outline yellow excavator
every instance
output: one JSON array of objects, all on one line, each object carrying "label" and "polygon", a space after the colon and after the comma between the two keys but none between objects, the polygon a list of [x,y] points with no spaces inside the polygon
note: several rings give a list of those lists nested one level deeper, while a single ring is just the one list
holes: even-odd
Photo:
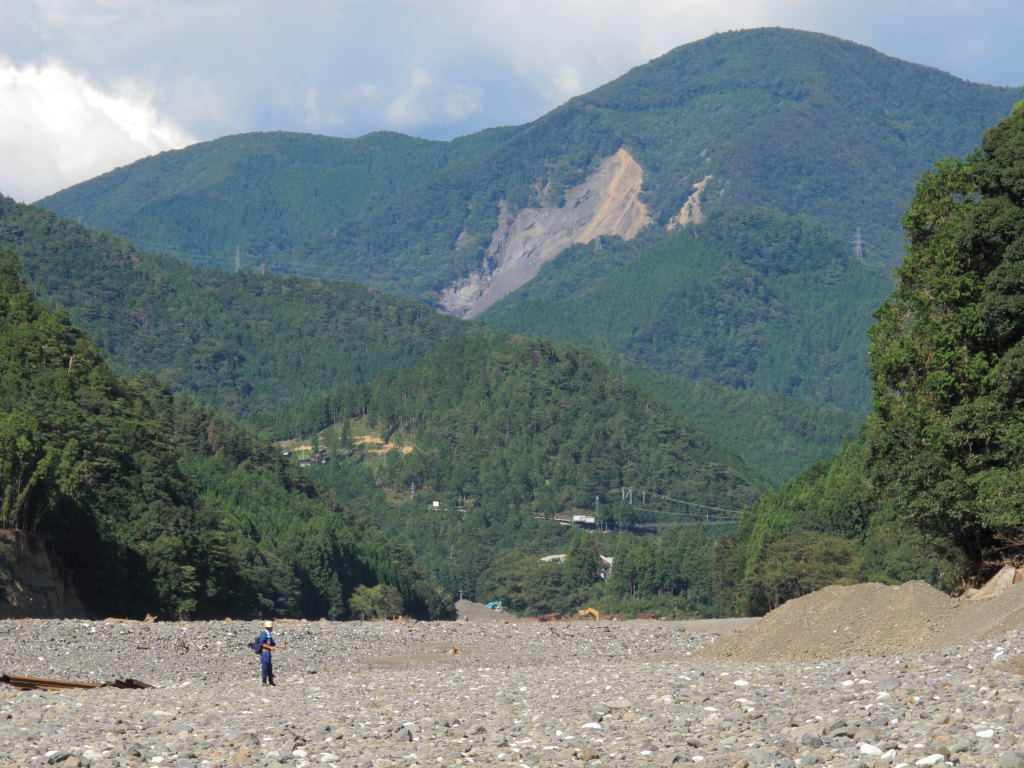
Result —
[{"label": "yellow excavator", "polygon": [[593,608],[587,608],[581,609],[577,612],[577,618],[584,618],[588,616],[592,616],[595,621],[600,620],[600,616],[598,611]]}]

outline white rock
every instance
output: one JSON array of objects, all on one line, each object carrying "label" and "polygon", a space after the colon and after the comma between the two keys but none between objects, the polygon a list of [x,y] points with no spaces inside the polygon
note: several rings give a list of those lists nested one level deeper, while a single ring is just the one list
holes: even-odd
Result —
[{"label": "white rock", "polygon": [[864,755],[880,756],[882,754],[882,750],[878,747],[869,743],[862,743],[859,748],[859,752]]},{"label": "white rock", "polygon": [[976,736],[980,738],[993,738],[995,733],[994,729],[989,728],[976,732]]},{"label": "white rock", "polygon": [[945,756],[941,754],[934,754],[920,759],[915,762],[915,765],[922,766],[932,766],[944,762]]}]

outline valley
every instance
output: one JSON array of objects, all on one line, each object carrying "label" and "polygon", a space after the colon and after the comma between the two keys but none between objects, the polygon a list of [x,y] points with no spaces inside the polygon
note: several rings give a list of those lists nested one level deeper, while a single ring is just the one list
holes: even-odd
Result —
[{"label": "valley", "polygon": [[[971,260],[944,262],[938,273],[955,275],[982,303],[963,308],[964,317],[996,319],[991,334],[955,317],[947,334],[904,337],[900,320],[932,316],[911,287],[931,278],[929,241],[966,222],[1014,221],[1018,207],[995,166],[1014,154],[1018,91],[966,82],[840,39],[782,28],[723,33],[670,52],[524,125],[496,128],[443,143],[383,132],[352,139],[287,133],[239,134],[146,158],[26,206],[0,197],[4,337],[0,419],[3,525],[37,531],[76,577],[86,611],[137,616],[155,607],[175,618],[213,617],[236,605],[244,612],[348,619],[395,613],[426,619],[451,619],[456,594],[535,615],[592,607],[604,613],[680,618],[756,614],[827,584],[922,579],[941,587],[985,573],[1004,514],[959,496],[970,483],[935,483],[929,469],[953,461],[950,477],[976,472],[1016,500],[1003,458],[979,468],[957,445],[1016,447],[1014,432],[983,439],[959,431],[987,425],[983,413],[1012,414],[1012,368],[995,368],[1015,342],[1013,272],[1009,262],[988,276],[960,275],[965,264],[1000,264],[1003,229],[979,227]],[[623,487],[730,514],[729,524],[675,526],[625,500]],[[916,419],[932,418],[930,385],[941,388],[941,403],[978,394],[979,408],[944,415],[934,452],[915,452]],[[904,225],[919,238],[907,250],[926,262],[913,274],[903,266]],[[948,222],[926,206],[953,188]],[[935,509],[986,523],[962,532]],[[578,516],[595,519],[593,530],[550,523]],[[969,370],[914,372],[970,359]]]}]

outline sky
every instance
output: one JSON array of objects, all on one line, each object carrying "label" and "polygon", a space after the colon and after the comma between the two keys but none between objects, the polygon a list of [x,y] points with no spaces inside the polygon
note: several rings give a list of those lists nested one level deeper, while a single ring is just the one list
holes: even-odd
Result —
[{"label": "sky", "polygon": [[729,30],[774,26],[821,32],[867,45],[888,55],[938,68],[975,83],[1024,86],[1024,3],[1019,0],[502,0],[45,0],[0,0],[0,193],[26,203],[157,152],[237,133],[280,129],[354,138],[379,129],[444,141],[489,127],[529,123],[574,96],[587,92],[675,48]]}]

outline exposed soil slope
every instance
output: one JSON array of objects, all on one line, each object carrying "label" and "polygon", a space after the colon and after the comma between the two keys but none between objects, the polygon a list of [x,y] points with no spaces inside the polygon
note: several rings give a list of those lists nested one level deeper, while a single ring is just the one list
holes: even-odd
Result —
[{"label": "exposed soil slope", "polygon": [[542,266],[574,243],[588,243],[599,236],[620,236],[628,241],[653,222],[646,207],[639,197],[643,182],[643,170],[627,150],[622,149],[602,161],[598,169],[581,184],[567,192],[563,205],[521,209],[513,218],[504,207],[488,251],[487,260],[480,270],[448,287],[442,294],[440,302],[449,313],[462,317],[473,317],[536,276]]}]

